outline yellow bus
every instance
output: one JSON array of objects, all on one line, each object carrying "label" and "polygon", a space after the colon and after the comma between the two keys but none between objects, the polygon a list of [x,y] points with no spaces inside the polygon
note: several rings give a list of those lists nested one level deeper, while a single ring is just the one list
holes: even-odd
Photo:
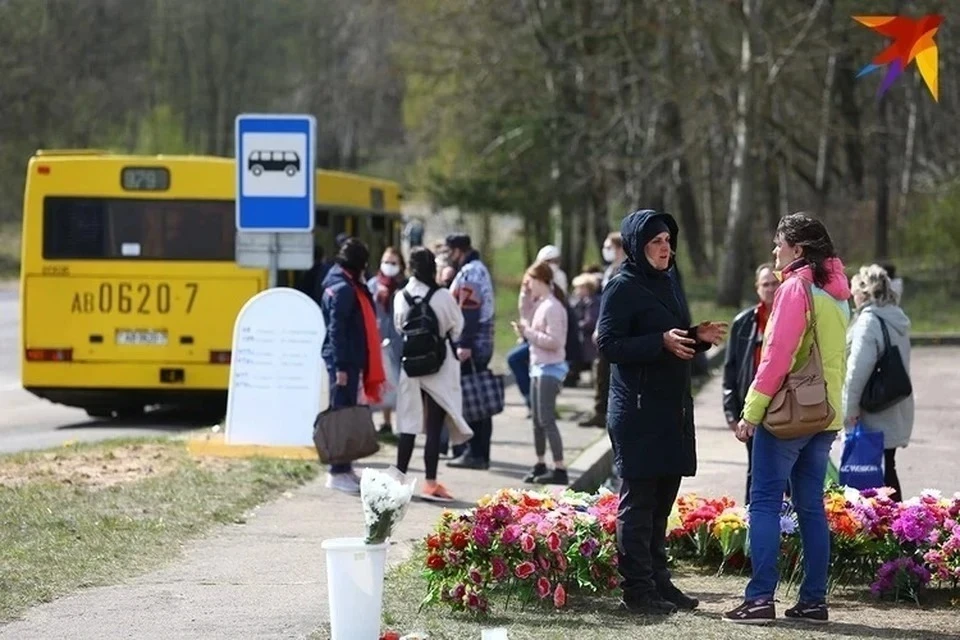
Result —
[{"label": "yellow bus", "polygon": [[[24,389],[51,402],[82,408],[92,417],[134,416],[155,405],[172,405],[213,417],[222,415],[225,406],[233,323],[243,303],[267,286],[267,270],[242,268],[235,263],[235,160],[205,156],[130,156],[92,150],[38,151],[28,162],[23,214],[20,295],[21,317],[21,378]],[[335,252],[335,238],[340,232],[363,238],[370,246],[372,264],[387,245],[399,246],[401,188],[394,182],[323,170],[317,172],[315,242],[331,258]],[[297,273],[281,271],[278,283],[292,286]]]}]

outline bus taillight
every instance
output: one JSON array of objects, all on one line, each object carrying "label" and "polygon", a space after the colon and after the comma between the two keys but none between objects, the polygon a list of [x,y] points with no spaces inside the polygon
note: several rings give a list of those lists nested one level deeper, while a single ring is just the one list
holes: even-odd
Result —
[{"label": "bus taillight", "polygon": [[231,351],[210,351],[210,364],[230,364],[231,360]]},{"label": "bus taillight", "polygon": [[68,362],[72,361],[72,349],[26,349],[26,357],[27,361],[36,362]]}]

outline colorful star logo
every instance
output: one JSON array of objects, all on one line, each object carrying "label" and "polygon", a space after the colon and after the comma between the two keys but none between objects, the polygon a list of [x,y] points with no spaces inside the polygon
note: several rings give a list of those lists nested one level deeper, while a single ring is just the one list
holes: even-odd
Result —
[{"label": "colorful star logo", "polygon": [[917,20],[901,16],[853,16],[854,20],[895,41],[880,53],[857,74],[858,78],[874,71],[885,65],[890,65],[880,87],[878,97],[882,96],[910,63],[915,60],[921,76],[936,102],[939,98],[938,73],[938,48],[933,38],[943,20],[941,15],[930,14]]}]

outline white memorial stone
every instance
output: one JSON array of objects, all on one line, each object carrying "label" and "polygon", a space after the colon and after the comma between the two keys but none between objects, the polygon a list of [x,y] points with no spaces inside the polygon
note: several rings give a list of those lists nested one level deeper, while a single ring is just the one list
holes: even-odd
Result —
[{"label": "white memorial stone", "polygon": [[320,354],[326,331],[321,309],[312,298],[293,288],[273,288],[261,292],[246,302],[238,314],[234,328],[225,433],[225,443],[282,446],[313,446],[312,431],[315,418],[329,403],[329,379]]}]

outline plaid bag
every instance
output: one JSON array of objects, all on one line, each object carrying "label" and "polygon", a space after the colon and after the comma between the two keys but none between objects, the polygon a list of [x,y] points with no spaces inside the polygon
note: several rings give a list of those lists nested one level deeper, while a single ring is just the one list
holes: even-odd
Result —
[{"label": "plaid bag", "polygon": [[474,365],[473,372],[462,374],[461,379],[463,402],[463,417],[468,422],[474,422],[489,418],[502,412],[505,405],[503,376],[495,374],[488,369],[477,371]]}]

